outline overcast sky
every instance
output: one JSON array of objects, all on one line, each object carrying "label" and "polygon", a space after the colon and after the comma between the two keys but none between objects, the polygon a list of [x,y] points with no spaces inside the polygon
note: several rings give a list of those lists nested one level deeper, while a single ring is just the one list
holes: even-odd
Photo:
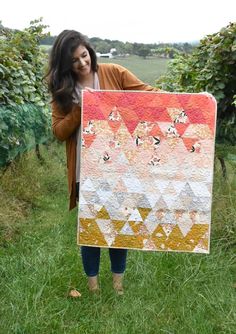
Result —
[{"label": "overcast sky", "polygon": [[56,35],[65,29],[74,29],[81,32],[89,37],[97,37],[123,41],[146,43],[173,42],[186,42],[198,40],[209,34],[215,33],[228,24],[236,21],[236,0],[161,0],[89,0],[85,1],[77,0],[6,0],[1,2],[0,13],[0,19],[3,25],[12,28],[22,29],[29,26],[30,21],[43,17],[43,23],[49,26],[49,30],[52,35]]}]

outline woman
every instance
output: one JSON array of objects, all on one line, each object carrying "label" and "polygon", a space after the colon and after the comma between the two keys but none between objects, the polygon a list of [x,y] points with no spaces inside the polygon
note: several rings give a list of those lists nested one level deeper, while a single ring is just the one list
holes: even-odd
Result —
[{"label": "woman", "polygon": [[[82,34],[73,30],[63,30],[56,39],[51,52],[49,64],[49,70],[47,76],[49,89],[52,96],[52,126],[54,135],[61,141],[66,141],[66,146],[70,202],[69,209],[73,209],[76,205],[76,196],[78,196],[80,163],[79,162],[80,151],[79,151],[80,145],[77,145],[81,139],[80,133],[81,115],[81,89],[124,90],[140,90],[148,91],[157,90],[141,81],[125,68],[119,65],[113,64],[97,64],[96,54],[86,37]],[[91,291],[99,290],[98,277],[100,257],[100,248],[96,247],[81,246],[81,250],[83,266],[88,279],[88,286]],[[123,249],[114,249],[110,248],[109,252],[111,263],[111,270],[113,274],[113,286],[118,294],[123,294],[123,289],[122,280],[126,265],[127,250]]]}]

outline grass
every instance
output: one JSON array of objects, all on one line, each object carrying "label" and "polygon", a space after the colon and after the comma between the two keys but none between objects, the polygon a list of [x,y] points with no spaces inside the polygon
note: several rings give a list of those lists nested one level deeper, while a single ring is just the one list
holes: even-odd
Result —
[{"label": "grass", "polygon": [[[219,164],[215,163],[211,251],[211,255],[145,252],[139,251],[128,251],[128,265],[125,280],[125,296],[117,297],[112,291],[108,254],[107,250],[102,250],[100,277],[102,291],[100,295],[94,297],[87,292],[86,279],[82,269],[80,254],[76,244],[76,210],[68,213],[66,200],[67,190],[65,171],[64,146],[55,143],[48,148],[43,147],[42,152],[45,162],[42,166],[36,158],[34,152],[26,154],[16,164],[11,166],[1,177],[1,193],[0,224],[1,228],[0,269],[1,280],[0,291],[1,304],[0,311],[0,334],[105,334],[211,334],[235,334],[236,312],[236,256],[235,252],[236,240],[235,234],[236,226],[236,194],[235,169],[228,164],[229,177],[227,182],[223,179]],[[67,293],[72,286],[81,291],[82,297],[74,300],[67,297]]]},{"label": "grass", "polygon": [[169,60],[165,59],[157,58],[153,57],[149,57],[145,59],[142,58],[137,56],[131,56],[127,57],[119,58],[119,57],[111,59],[105,58],[98,58],[98,63],[116,63],[121,65],[125,67],[135,74],[136,76],[144,82],[149,84],[155,86],[155,82],[159,76],[165,73]]}]

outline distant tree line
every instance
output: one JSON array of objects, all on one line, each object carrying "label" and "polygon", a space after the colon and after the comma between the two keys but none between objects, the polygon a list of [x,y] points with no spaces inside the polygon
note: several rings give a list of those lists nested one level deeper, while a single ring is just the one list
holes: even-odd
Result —
[{"label": "distant tree line", "polygon": [[[111,49],[115,50],[117,51],[113,51],[113,55],[137,55],[144,58],[148,56],[157,56],[163,58],[174,58],[180,54],[191,54],[198,43],[149,43],[151,44],[138,43],[122,42],[118,40],[102,39],[98,37],[93,37],[89,39],[96,52],[103,53],[109,53]],[[49,34],[39,42],[42,45],[53,45],[54,42],[57,36],[52,36]],[[0,32],[9,30],[17,31],[17,30],[4,27],[0,20]]]},{"label": "distant tree line", "polygon": [[[115,49],[114,55],[125,55],[129,54],[136,55],[146,58],[148,56],[158,56],[164,58],[174,58],[176,55],[185,53],[186,54],[191,54],[193,50],[196,46],[196,44],[188,43],[158,43],[150,44],[138,43],[122,42],[118,40],[102,39],[97,37],[88,38],[96,51],[102,53],[108,53],[111,49]],[[54,42],[57,36],[48,36],[41,41],[41,45],[53,45]]]}]

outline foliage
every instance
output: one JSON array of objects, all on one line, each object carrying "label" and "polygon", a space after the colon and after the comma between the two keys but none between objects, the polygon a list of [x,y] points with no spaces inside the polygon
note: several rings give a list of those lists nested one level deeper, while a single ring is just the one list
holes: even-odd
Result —
[{"label": "foliage", "polygon": [[37,144],[44,142],[49,139],[51,135],[50,128],[50,120],[49,109],[41,107],[34,104],[23,104],[21,105],[13,106],[9,105],[0,107],[0,167],[2,167],[13,160],[18,155],[25,151],[33,148]]},{"label": "foliage", "polygon": [[157,49],[155,50],[162,49],[171,49],[176,50],[176,52],[180,53],[184,53],[191,54],[196,46],[198,45],[198,42],[186,43],[186,42],[184,43],[159,43]]},{"label": "foliage", "polygon": [[40,40],[46,35],[42,32],[46,26],[41,24],[41,19],[31,22],[30,27],[20,31],[1,28],[0,47],[0,151],[1,155],[0,166],[3,166],[14,159],[17,155],[25,150],[30,148],[34,145],[46,140],[49,136],[50,122],[50,118],[48,106],[48,97],[47,88],[43,80],[44,68],[46,61],[46,54],[39,46]]},{"label": "foliage", "polygon": [[173,59],[173,58],[177,56],[175,55],[183,54],[183,52],[176,48],[172,47],[162,47],[152,50],[152,53],[159,56],[163,58],[169,58]]},{"label": "foliage", "polygon": [[47,99],[47,89],[45,84],[42,80],[46,58],[46,54],[38,44],[45,34],[43,34],[43,30],[46,26],[40,24],[41,20],[32,21],[30,27],[20,31],[5,29],[1,29],[0,44],[0,104],[15,106],[19,104],[30,103],[34,103],[40,106],[44,106]]},{"label": "foliage", "polygon": [[217,141],[221,143],[227,143],[235,146],[236,136],[236,97],[235,93],[236,81],[236,23],[230,23],[229,25],[213,35],[209,35],[200,41],[200,45],[196,47],[192,55],[180,55],[170,63],[166,75],[158,79],[157,85],[166,91],[195,92],[207,91],[215,96],[218,103],[217,136]]},{"label": "foliage", "polygon": [[150,49],[146,47],[142,47],[138,50],[138,54],[139,56],[144,58],[145,59],[150,53]]}]

